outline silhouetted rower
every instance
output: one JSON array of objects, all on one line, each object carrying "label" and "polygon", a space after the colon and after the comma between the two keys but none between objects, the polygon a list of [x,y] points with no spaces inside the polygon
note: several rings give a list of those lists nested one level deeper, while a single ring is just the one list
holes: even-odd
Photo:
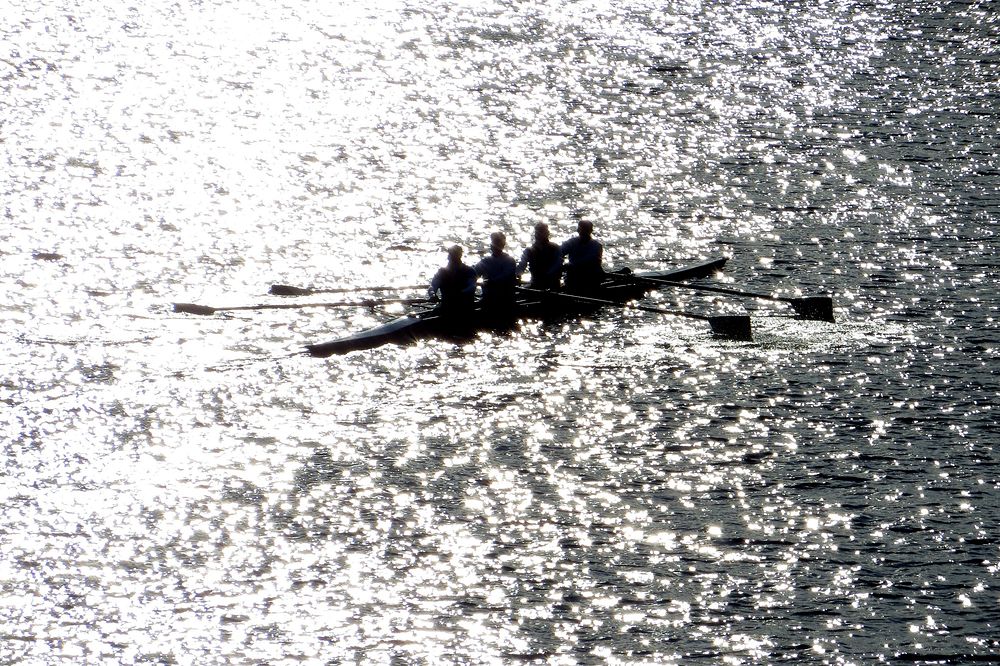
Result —
[{"label": "silhouetted rower", "polygon": [[543,223],[537,223],[534,228],[534,243],[524,250],[517,266],[517,276],[523,275],[527,268],[531,276],[529,286],[534,289],[549,290],[558,289],[562,271],[563,256],[560,247],[551,241],[548,226]]},{"label": "silhouetted rower", "polygon": [[567,291],[578,293],[594,292],[600,285],[604,277],[604,271],[602,266],[603,252],[603,245],[592,237],[593,229],[593,223],[588,221],[579,221],[577,230],[578,235],[564,242],[560,247],[562,253],[567,259],[565,279],[565,286]]},{"label": "silhouetted rower", "polygon": [[474,304],[477,275],[475,270],[467,265],[462,260],[463,249],[456,245],[448,249],[448,258],[447,265],[437,271],[430,284],[429,294],[432,299],[440,298],[440,304],[439,308],[443,314],[458,314],[471,312]]},{"label": "silhouetted rower", "polygon": [[506,241],[503,233],[496,232],[491,235],[490,254],[484,257],[475,265],[474,270],[476,274],[483,277],[483,294],[482,303],[487,312],[494,314],[508,314],[513,311],[516,281],[516,264],[513,258],[504,251]]}]

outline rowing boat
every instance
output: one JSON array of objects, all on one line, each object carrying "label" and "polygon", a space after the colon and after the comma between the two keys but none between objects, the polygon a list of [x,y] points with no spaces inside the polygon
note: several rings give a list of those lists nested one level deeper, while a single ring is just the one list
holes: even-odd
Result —
[{"label": "rowing boat", "polygon": [[[376,327],[330,341],[305,346],[309,355],[316,357],[324,357],[379,347],[388,344],[409,344],[423,338],[434,337],[453,339],[470,339],[480,330],[487,329],[500,330],[511,327],[517,320],[531,318],[544,318],[549,315],[584,314],[597,309],[595,298],[590,304],[575,302],[571,299],[559,299],[558,307],[552,299],[529,296],[518,301],[516,313],[502,321],[486,320],[483,313],[477,310],[475,315],[457,322],[452,318],[443,317],[436,309],[408,314]],[[596,296],[602,301],[623,304],[641,297],[656,286],[652,283],[630,280],[631,272],[622,274],[610,273]],[[728,258],[720,257],[666,271],[636,273],[633,277],[676,282],[708,277],[722,270]]]},{"label": "rowing boat", "polygon": [[[548,314],[566,315],[568,308],[580,314],[595,310],[595,305],[577,304],[571,307],[563,300],[556,309],[550,299],[533,297],[519,301],[517,310],[512,317],[499,321],[489,321],[473,316],[460,322],[441,316],[437,309],[408,314],[376,327],[330,341],[305,346],[308,354],[317,358],[375,348],[388,344],[409,344],[428,337],[438,337],[461,340],[472,338],[478,330],[510,328],[518,319],[543,318]],[[710,276],[722,270],[728,258],[720,257],[666,271],[636,273],[636,277],[678,282]],[[655,287],[648,284],[624,280],[622,274],[609,274],[598,295],[603,300],[622,304],[641,297]]]}]

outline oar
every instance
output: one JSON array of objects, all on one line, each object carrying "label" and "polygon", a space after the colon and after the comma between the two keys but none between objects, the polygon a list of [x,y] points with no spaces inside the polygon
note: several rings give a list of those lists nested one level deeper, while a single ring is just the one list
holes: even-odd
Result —
[{"label": "oar", "polygon": [[223,312],[247,310],[286,309],[316,307],[323,307],[327,308],[361,306],[372,307],[385,304],[401,303],[409,305],[428,302],[428,299],[413,298],[415,299],[372,299],[361,301],[346,301],[319,303],[310,303],[260,304],[243,306],[217,307],[186,303],[173,303],[173,312],[200,315],[212,315],[218,312]]},{"label": "oar", "polygon": [[543,297],[555,297],[568,299],[600,305],[637,309],[643,311],[707,321],[715,335],[732,339],[747,341],[752,340],[750,317],[745,315],[721,315],[711,316],[627,303],[625,304],[607,300],[555,291],[545,291],[528,288],[518,287],[520,291],[539,295]]},{"label": "oar", "polygon": [[648,284],[668,286],[743,297],[748,297],[788,303],[797,314],[804,318],[830,322],[834,322],[833,305],[832,298],[825,296],[799,297],[785,297],[703,285],[696,285],[668,280],[632,275],[616,275],[615,277]]},{"label": "oar", "polygon": [[392,291],[400,291],[427,288],[428,284],[414,285],[390,286],[353,287],[345,288],[320,288],[298,287],[290,285],[278,284],[273,284],[270,288],[269,293],[273,295],[286,296],[299,296],[323,293],[348,293],[369,292]]}]

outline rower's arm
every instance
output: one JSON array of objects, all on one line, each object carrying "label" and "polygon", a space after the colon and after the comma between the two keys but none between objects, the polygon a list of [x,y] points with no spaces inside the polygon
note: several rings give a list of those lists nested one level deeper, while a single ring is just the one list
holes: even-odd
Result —
[{"label": "rower's arm", "polygon": [[516,275],[519,276],[523,275],[523,274],[527,268],[530,253],[529,249],[525,249],[522,253],[520,260],[516,267]]},{"label": "rower's arm", "polygon": [[438,293],[440,286],[442,275],[441,271],[438,271],[431,280],[428,290],[428,297],[433,300],[436,300],[438,297]]}]

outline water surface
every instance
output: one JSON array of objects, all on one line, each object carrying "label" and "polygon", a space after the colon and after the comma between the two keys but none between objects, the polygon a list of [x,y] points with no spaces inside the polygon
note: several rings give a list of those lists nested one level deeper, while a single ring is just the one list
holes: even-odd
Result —
[{"label": "water surface", "polygon": [[[997,391],[997,19],[988,3],[453,2],[313,3],[279,8],[260,3],[69,4],[56,1],[14,8],[0,28],[3,269],[0,501],[0,659],[4,663],[834,663],[957,663],[997,655],[998,463],[994,451]],[[319,360],[300,355],[301,347],[389,320],[399,308],[260,310],[201,317],[172,313],[173,301],[223,306],[278,302],[265,293],[272,282],[331,287],[424,282],[456,241],[476,257],[499,229],[518,253],[540,220],[567,238],[580,217],[595,220],[609,266],[656,270],[719,254],[731,257],[722,284],[790,296],[829,293],[837,305],[835,324],[797,320],[781,305],[672,290],[653,294],[652,304],[706,314],[751,312],[755,342],[714,341],[702,322],[620,310],[454,344],[440,340]]]}]

